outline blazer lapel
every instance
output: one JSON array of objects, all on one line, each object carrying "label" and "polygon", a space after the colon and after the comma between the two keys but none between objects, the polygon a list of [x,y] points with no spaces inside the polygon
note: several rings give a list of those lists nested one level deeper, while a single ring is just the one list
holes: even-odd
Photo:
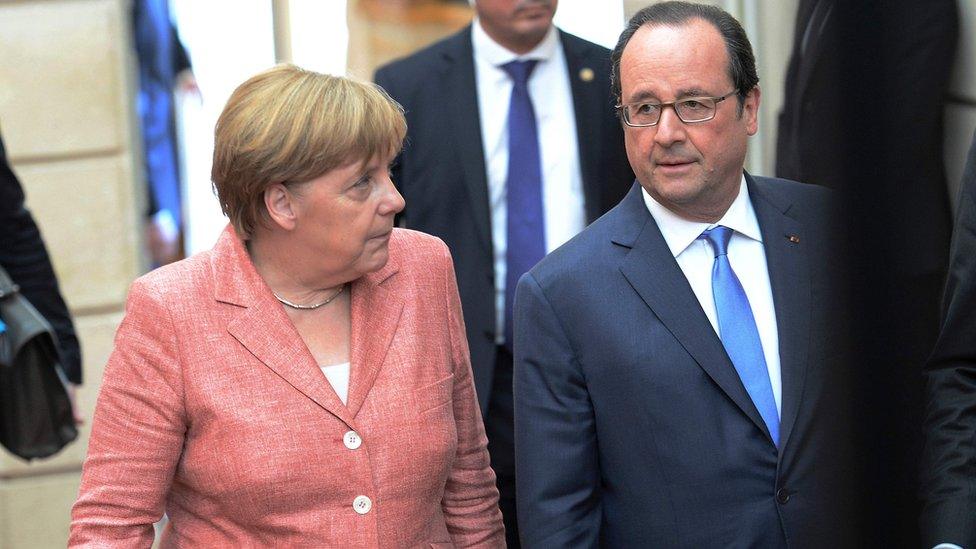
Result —
[{"label": "blazer lapel", "polygon": [[737,374],[719,338],[716,334],[688,282],[674,258],[653,218],[644,204],[639,185],[635,185],[621,204],[622,224],[613,243],[631,248],[621,263],[620,270],[641,298],[690,355],[716,384],[756,425],[769,438],[768,430]]},{"label": "blazer lapel", "polygon": [[402,292],[391,289],[395,284],[395,275],[399,268],[399,257],[395,256],[391,244],[391,256],[386,266],[378,272],[367,275],[353,283],[351,289],[351,372],[349,392],[346,407],[352,417],[356,417],[370,391],[383,364],[398,325],[404,303]]},{"label": "blazer lapel", "polygon": [[449,131],[444,144],[453,143],[463,170],[464,178],[474,215],[473,222],[483,246],[490,250],[492,241],[491,237],[487,174],[484,157],[471,33],[470,25],[451,39],[451,47],[446,50],[443,56],[442,79],[445,91],[446,107],[444,123]]},{"label": "blazer lapel", "polygon": [[215,297],[217,301],[240,306],[242,311],[228,324],[228,332],[256,358],[300,393],[353,428],[353,417],[342,403],[324,376],[282,307],[274,298],[270,290],[255,270],[241,242],[229,225],[221,236],[214,250],[213,260]]},{"label": "blazer lapel", "polygon": [[809,261],[804,249],[804,231],[800,223],[788,215],[792,207],[791,203],[778,200],[765,184],[760,184],[750,175],[746,174],[747,185],[762,233],[777,322],[782,381],[780,448],[785,448],[797,419],[806,373],[809,349],[812,303],[810,269]]}]

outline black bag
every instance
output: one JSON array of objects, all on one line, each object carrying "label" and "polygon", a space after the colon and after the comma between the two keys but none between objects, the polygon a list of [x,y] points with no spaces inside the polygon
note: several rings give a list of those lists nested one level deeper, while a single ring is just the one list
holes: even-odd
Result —
[{"label": "black bag", "polygon": [[4,269],[0,266],[0,320],[5,326],[0,335],[0,443],[12,453],[26,460],[51,456],[78,437],[56,341],[52,327],[24,297]]}]

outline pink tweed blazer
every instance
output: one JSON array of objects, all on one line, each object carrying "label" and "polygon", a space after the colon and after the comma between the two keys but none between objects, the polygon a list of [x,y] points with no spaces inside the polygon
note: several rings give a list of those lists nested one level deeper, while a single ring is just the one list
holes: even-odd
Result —
[{"label": "pink tweed blazer", "polygon": [[241,241],[229,227],[210,251],[150,273],[133,283],[97,403],[79,497],[72,511],[70,546],[149,547],[153,539],[152,524],[166,512],[170,520],[162,539],[163,547],[242,547],[271,546],[356,547],[504,547],[504,533],[478,405],[475,396],[459,299],[449,251],[438,238],[395,228],[386,267],[351,283],[351,376],[347,406],[340,401],[279,304],[252,265]]}]

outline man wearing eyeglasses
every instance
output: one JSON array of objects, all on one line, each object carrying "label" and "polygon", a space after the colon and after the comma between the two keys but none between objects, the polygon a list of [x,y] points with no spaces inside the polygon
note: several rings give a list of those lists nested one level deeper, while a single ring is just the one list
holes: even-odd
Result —
[{"label": "man wearing eyeglasses", "polygon": [[751,46],[739,22],[717,7],[669,1],[647,7],[632,17],[610,59],[628,157],[638,181],[620,204],[526,274],[518,284],[515,312],[515,401],[519,523],[524,547],[851,547],[851,502],[844,490],[849,473],[845,383],[833,368],[844,349],[828,330],[840,320],[827,272],[832,261],[828,226],[829,198],[824,190],[790,181],[751,176],[743,171],[748,138],[757,132],[760,91]]}]

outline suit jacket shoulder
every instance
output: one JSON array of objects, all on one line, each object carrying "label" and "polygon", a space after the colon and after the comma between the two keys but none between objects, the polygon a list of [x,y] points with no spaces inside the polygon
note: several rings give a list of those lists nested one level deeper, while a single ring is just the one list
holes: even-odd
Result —
[{"label": "suit jacket shoulder", "polygon": [[[781,178],[748,175],[754,184],[750,189],[752,200],[763,199],[772,201],[786,208],[783,212],[792,217],[802,221],[801,217],[807,217],[811,222],[820,223],[825,221],[817,215],[836,208],[838,204],[835,191],[822,186]],[[811,217],[803,212],[811,212],[818,214]]]},{"label": "suit jacket shoulder", "polygon": [[471,60],[473,49],[471,42],[471,25],[444,39],[434,43],[410,55],[395,60],[382,66],[376,71],[374,80],[393,95],[399,97],[411,93],[423,90],[433,82],[427,78],[438,70],[443,60],[449,58],[467,59]]},{"label": "suit jacket shoulder", "polygon": [[572,34],[560,29],[559,31],[560,39],[564,48],[572,53],[583,53],[606,57],[609,62],[611,50],[603,46]]},{"label": "suit jacket shoulder", "polygon": [[[606,261],[628,249],[653,220],[643,203],[640,185],[635,182],[627,195],[619,204],[595,221],[578,235],[543,259],[532,272],[544,288],[546,281],[554,282],[564,274],[567,280],[580,279],[590,276],[603,276],[606,265],[601,268],[600,264],[615,265]],[[783,179],[748,175],[752,202],[763,201],[771,207],[819,232],[828,230],[833,226],[830,222],[831,216],[836,214],[837,202],[832,191],[824,187]]]},{"label": "suit jacket shoulder", "polygon": [[640,185],[635,182],[626,197],[612,209],[592,223],[581,232],[545,257],[530,272],[542,288],[564,284],[582,291],[596,280],[601,280],[617,267],[619,258],[625,253],[652,219],[643,204]]},{"label": "suit jacket shoulder", "polygon": [[[133,284],[133,288],[164,303],[198,303],[201,296],[209,294],[222,285],[215,281],[215,277],[220,277],[220,263],[231,263],[236,266],[235,285],[255,290],[264,284],[252,266],[244,264],[242,253],[230,239],[237,237],[227,231],[213,249],[202,252],[180,261],[156,269],[138,278]],[[433,272],[438,276],[442,276],[451,263],[451,256],[447,247],[441,239],[418,231],[396,228],[391,236],[389,247],[390,258],[386,267],[395,266],[401,276],[414,277],[418,276],[431,277]]]}]

